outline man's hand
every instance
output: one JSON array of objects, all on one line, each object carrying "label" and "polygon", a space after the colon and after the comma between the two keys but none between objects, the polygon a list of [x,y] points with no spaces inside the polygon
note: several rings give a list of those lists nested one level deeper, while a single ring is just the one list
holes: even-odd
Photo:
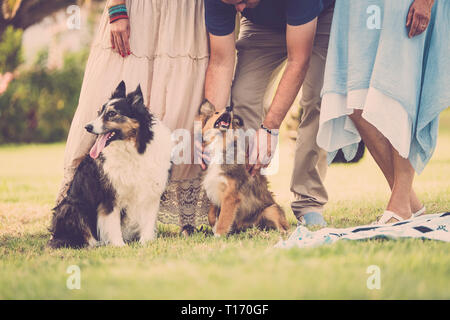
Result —
[{"label": "man's hand", "polygon": [[275,154],[278,142],[278,130],[272,130],[272,135],[263,129],[259,129],[255,134],[252,141],[249,146],[249,162],[247,166],[247,169],[252,176],[256,174],[260,169],[268,167],[272,159]]},{"label": "man's hand", "polygon": [[235,6],[236,11],[241,12],[241,13],[247,8],[254,8],[259,5],[259,4],[261,0],[221,0],[225,3],[230,4]]},{"label": "man's hand", "polygon": [[434,0],[414,0],[410,8],[407,18],[406,27],[410,28],[408,36],[411,38],[418,35],[422,34],[427,28],[429,24],[431,16],[431,11],[434,4]]}]

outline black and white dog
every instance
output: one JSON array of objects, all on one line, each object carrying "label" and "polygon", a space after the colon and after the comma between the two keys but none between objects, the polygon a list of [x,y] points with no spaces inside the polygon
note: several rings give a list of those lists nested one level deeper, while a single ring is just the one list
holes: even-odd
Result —
[{"label": "black and white dog", "polygon": [[55,209],[51,228],[52,238],[49,243],[51,247],[91,247],[100,244],[123,246],[126,241],[139,240],[142,244],[156,237],[156,222],[161,196],[166,187],[171,163],[172,142],[170,130],[151,114],[145,106],[140,86],[133,92],[126,95],[126,84],[122,81],[106,104],[102,108],[97,119],[85,126],[86,130],[98,137],[88,156],[86,156],[77,169],[66,198]]}]

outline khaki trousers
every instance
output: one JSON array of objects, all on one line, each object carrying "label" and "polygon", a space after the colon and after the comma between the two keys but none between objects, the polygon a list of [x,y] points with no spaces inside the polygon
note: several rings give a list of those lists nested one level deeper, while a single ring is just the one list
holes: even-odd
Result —
[{"label": "khaki trousers", "polygon": [[[294,168],[291,181],[291,190],[294,194],[296,199],[292,204],[292,208],[297,218],[311,211],[321,212],[329,197],[323,184],[327,168],[326,152],[317,146],[316,139],[319,126],[319,120],[321,100],[320,94],[323,86],[325,64],[333,11],[332,7],[319,16],[317,32],[310,64],[302,89],[302,95],[300,103],[302,109],[297,137]],[[257,25],[244,18],[242,18],[239,38],[236,44],[237,52],[237,64],[232,89],[232,98],[235,112],[243,118],[246,129],[258,129],[264,117],[264,103],[269,86],[278,74],[287,58],[286,36],[284,32]]]}]

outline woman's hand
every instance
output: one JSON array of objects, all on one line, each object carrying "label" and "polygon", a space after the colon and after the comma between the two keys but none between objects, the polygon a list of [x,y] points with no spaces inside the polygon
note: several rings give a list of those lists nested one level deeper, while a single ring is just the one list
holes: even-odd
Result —
[{"label": "woman's hand", "polygon": [[434,4],[434,0],[414,0],[410,7],[409,12],[407,18],[406,27],[410,28],[408,36],[411,38],[418,35],[422,34],[427,28],[429,24],[431,16],[431,11]]},{"label": "woman's hand", "polygon": [[[130,26],[129,19],[120,19],[110,24],[111,38],[111,43],[113,50],[117,50],[117,51],[123,58],[131,54],[129,39],[130,37]],[[113,6],[122,4],[126,4],[123,0],[121,1],[116,0],[112,0],[109,2],[109,6]]]}]

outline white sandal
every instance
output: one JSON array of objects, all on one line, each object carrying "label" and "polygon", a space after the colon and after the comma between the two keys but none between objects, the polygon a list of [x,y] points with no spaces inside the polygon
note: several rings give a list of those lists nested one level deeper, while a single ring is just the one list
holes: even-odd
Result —
[{"label": "white sandal", "polygon": [[424,214],[425,214],[426,208],[424,205],[423,208],[419,210],[415,213],[412,214],[412,218],[416,218]]},{"label": "white sandal", "polygon": [[377,221],[373,222],[373,225],[382,225],[394,223],[406,220],[395,213],[391,211],[387,211],[387,209],[383,214]]},{"label": "white sandal", "polygon": [[[385,211],[382,216],[378,217],[378,219],[371,224],[374,225],[379,225],[393,223],[401,221],[404,221],[405,219],[390,211]],[[412,214],[411,218],[410,219],[416,218],[425,214],[426,209],[425,205],[423,208]],[[395,221],[389,222],[391,219],[395,219],[399,221]]]}]

